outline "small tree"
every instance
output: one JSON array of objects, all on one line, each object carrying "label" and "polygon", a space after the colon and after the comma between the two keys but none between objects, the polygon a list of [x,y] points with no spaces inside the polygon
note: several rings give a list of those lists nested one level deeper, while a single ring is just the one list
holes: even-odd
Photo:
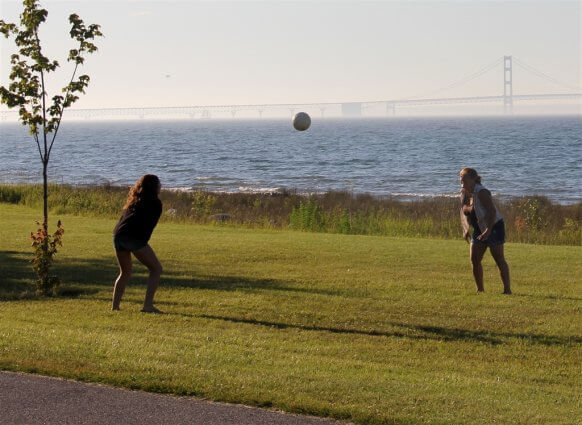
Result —
[{"label": "small tree", "polygon": [[36,143],[42,165],[43,179],[43,221],[35,234],[31,234],[35,255],[33,262],[37,277],[37,288],[46,296],[53,292],[58,280],[49,274],[53,256],[56,252],[56,245],[60,245],[63,231],[60,222],[57,231],[51,236],[48,232],[48,166],[52,149],[61,123],[64,111],[80,98],[76,94],[84,93],[90,79],[88,75],[76,76],[79,66],[83,65],[86,55],[96,52],[97,48],[90,40],[102,35],[99,25],[94,24],[86,26],[81,18],[75,14],[69,15],[70,36],[76,43],[76,48],[69,50],[68,61],[75,64],[70,81],[62,90],[63,95],[55,95],[49,102],[45,83],[47,75],[59,68],[59,63],[44,56],[38,31],[41,23],[45,22],[48,14],[47,10],[41,8],[37,0],[24,0],[19,25],[0,20],[0,31],[6,38],[13,36],[19,52],[11,55],[11,64],[10,83],[8,87],[0,86],[0,100],[10,108],[18,107],[20,123],[29,127],[30,133]]}]

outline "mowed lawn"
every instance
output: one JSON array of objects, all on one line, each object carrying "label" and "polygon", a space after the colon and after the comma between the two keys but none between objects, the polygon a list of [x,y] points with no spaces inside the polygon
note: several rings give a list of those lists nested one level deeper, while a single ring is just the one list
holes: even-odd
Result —
[{"label": "mowed lawn", "polygon": [[61,296],[51,299],[15,299],[33,277],[28,263],[30,248],[27,236],[41,212],[23,207],[0,204],[0,288],[4,301],[0,302],[0,368],[78,379],[152,391],[180,394],[340,418],[363,424],[480,424],[484,423],[575,424],[582,418],[582,247],[507,244],[506,251],[513,278],[514,296],[501,296],[502,286],[489,253],[485,262],[486,294],[475,294],[465,241],[337,235],[160,223],[151,241],[165,269],[156,304],[167,314],[147,315],[139,313],[145,289],[145,269],[136,266],[120,312],[110,312],[111,288],[117,272],[111,240],[112,219],[62,216],[65,229],[64,246],[57,256],[57,269],[62,281]]}]

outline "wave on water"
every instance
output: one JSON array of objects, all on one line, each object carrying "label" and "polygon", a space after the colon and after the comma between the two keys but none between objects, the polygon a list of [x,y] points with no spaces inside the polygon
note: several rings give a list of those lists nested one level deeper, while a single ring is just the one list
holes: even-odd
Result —
[{"label": "wave on water", "polygon": [[242,193],[261,194],[279,194],[284,193],[288,190],[283,187],[258,187],[242,186],[238,188],[238,192]]},{"label": "wave on water", "polygon": [[212,193],[216,193],[233,194],[237,193],[258,194],[280,194],[291,193],[303,196],[319,195],[331,192],[347,192],[355,195],[362,194],[371,195],[380,198],[394,198],[404,200],[447,198],[457,198],[460,194],[451,192],[443,193],[398,192],[376,193],[354,192],[350,190],[342,190],[300,189],[283,186],[266,187],[258,186],[240,186],[236,188],[222,188],[200,187],[193,186],[189,187],[166,187],[165,190],[180,192],[193,192],[202,191]]},{"label": "wave on water", "polygon": [[164,187],[165,190],[176,192],[192,193],[202,191],[212,193],[234,194],[237,193],[262,194],[282,194],[291,192],[302,195],[308,195],[316,192],[306,192],[304,193],[296,191],[291,191],[284,187],[260,187],[242,186],[235,188],[212,188],[191,186],[193,187]]},{"label": "wave on water", "polygon": [[459,193],[428,193],[406,192],[393,192],[395,193],[390,193],[384,196],[397,198],[418,199],[424,199],[429,198],[431,199],[436,198],[455,198],[459,197]]}]

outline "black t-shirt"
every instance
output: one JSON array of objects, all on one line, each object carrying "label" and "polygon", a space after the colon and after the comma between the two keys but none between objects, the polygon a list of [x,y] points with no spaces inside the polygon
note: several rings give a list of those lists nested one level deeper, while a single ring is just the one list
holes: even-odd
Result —
[{"label": "black t-shirt", "polygon": [[129,208],[125,209],[113,232],[115,236],[128,236],[136,240],[147,243],[149,240],[162,212],[162,202],[157,198],[143,199],[137,202]]}]

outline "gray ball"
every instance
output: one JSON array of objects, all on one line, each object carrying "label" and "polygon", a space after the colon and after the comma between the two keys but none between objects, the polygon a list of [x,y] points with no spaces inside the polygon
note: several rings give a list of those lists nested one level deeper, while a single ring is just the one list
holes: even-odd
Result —
[{"label": "gray ball", "polygon": [[298,131],[304,131],[308,129],[310,127],[311,123],[311,119],[310,117],[307,113],[303,112],[298,112],[293,118],[293,127]]}]

